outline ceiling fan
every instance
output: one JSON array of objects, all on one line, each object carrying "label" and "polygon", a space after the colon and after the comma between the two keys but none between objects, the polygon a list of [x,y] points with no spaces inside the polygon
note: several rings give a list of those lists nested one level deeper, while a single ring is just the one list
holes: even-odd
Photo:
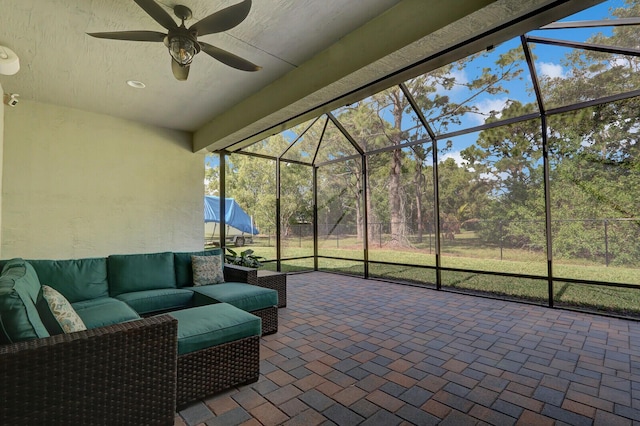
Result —
[{"label": "ceiling fan", "polygon": [[197,40],[198,36],[226,31],[240,24],[247,16],[251,8],[252,0],[244,0],[239,3],[216,12],[200,20],[188,28],[183,23],[192,17],[192,12],[188,7],[181,5],[173,6],[174,14],[183,22],[178,26],[172,17],[159,5],[153,0],[134,0],[141,8],[157,22],[168,30],[167,34],[154,31],[131,31],[87,33],[93,37],[120,40],[151,42],[163,42],[168,49],[171,56],[172,71],[176,79],[183,81],[187,79],[191,62],[196,54],[202,51],[219,61],[236,69],[247,71],[259,71],[260,67],[236,55],[207,43]]}]

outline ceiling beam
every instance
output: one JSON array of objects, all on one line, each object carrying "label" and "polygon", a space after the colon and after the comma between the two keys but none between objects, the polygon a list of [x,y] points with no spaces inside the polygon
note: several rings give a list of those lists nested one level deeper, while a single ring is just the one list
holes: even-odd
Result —
[{"label": "ceiling beam", "polygon": [[247,98],[202,126],[193,136],[193,152],[205,149],[214,151],[223,149],[256,132],[251,125],[317,92],[341,79],[462,18],[494,2],[495,0],[404,0],[346,36],[327,49],[317,55],[255,94]]}]

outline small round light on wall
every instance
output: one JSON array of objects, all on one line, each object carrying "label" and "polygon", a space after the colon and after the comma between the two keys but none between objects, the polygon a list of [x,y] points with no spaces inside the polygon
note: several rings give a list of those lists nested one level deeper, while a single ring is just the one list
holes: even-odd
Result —
[{"label": "small round light on wall", "polygon": [[146,85],[142,82],[135,80],[128,80],[127,83],[129,86],[138,89],[142,89],[146,87]]},{"label": "small round light on wall", "polygon": [[0,74],[7,75],[11,75],[15,74],[19,71],[20,67],[19,60],[18,56],[10,49],[4,46],[0,46]]}]

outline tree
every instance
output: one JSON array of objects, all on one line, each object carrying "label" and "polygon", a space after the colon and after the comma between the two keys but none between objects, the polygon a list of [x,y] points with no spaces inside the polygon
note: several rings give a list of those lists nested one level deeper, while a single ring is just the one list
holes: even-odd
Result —
[{"label": "tree", "polygon": [[318,205],[319,223],[325,223],[324,230],[329,234],[342,231],[351,232],[355,231],[358,240],[362,241],[363,222],[362,217],[363,212],[362,199],[362,170],[360,158],[334,162],[342,158],[352,157],[359,153],[347,138],[328,117],[323,117],[319,126],[314,126],[308,130],[312,134],[311,138],[317,141],[310,158],[318,168]]},{"label": "tree", "polygon": [[283,237],[287,237],[291,235],[292,225],[313,223],[313,205],[312,170],[310,166],[283,162],[285,163],[281,163],[280,196],[280,214],[281,232]]},{"label": "tree", "polygon": [[[548,128],[554,252],[558,256],[596,259],[605,253],[602,218],[633,218],[640,209],[637,195],[640,190],[639,180],[637,130],[640,124],[637,112],[640,105],[637,97],[548,117]],[[543,249],[545,237],[540,224],[544,217],[543,170],[541,158],[541,129],[538,119],[485,130],[481,133],[476,144],[463,152],[463,156],[474,169],[491,178],[493,200],[486,208],[487,216],[500,218],[510,225],[501,231],[506,243],[514,247],[526,245]],[[541,75],[540,82],[545,108],[551,108],[589,101],[640,87],[639,62],[636,56],[624,56],[572,48],[561,63],[566,71],[560,76],[552,77]],[[609,37],[600,33],[586,41],[594,44],[620,46],[636,46],[638,34],[634,27],[617,27]],[[511,102],[487,121],[519,117],[535,111],[535,105]],[[637,245],[619,246],[613,260],[638,258]],[[637,1],[626,1],[627,7],[613,11],[616,16],[636,16],[640,11]],[[497,241],[498,233],[485,227],[480,234],[487,241]],[[626,226],[619,233],[638,241],[632,227]]]},{"label": "tree", "polygon": [[432,150],[432,146],[414,145],[411,149],[413,156],[414,169],[413,180],[413,184],[415,204],[415,219],[417,226],[417,243],[422,243],[423,238],[423,234],[425,230],[425,216],[428,217],[429,215],[425,215],[423,201],[426,190],[431,196],[433,200],[433,193],[429,189],[428,182],[432,182],[432,179],[428,179],[425,173],[425,165]]},{"label": "tree", "polygon": [[[364,151],[368,151],[383,147],[384,131],[378,115],[368,102],[362,101],[345,107],[337,114],[337,118],[349,134]],[[379,165],[378,158],[370,156],[366,158],[367,164],[367,173],[362,180],[363,173],[361,163],[356,161],[350,163],[353,175],[357,176],[352,194],[355,200],[356,210],[356,221],[358,232],[364,228],[363,207],[363,201],[366,187],[367,202],[366,209],[369,213],[368,221],[370,225],[367,230],[369,241],[373,241],[376,225],[380,218],[379,211],[375,207],[371,177]]]},{"label": "tree", "polygon": [[[433,221],[433,183],[432,144],[427,134],[437,135],[440,158],[452,150],[456,136],[445,142],[440,136],[470,125],[469,116],[481,117],[485,124],[496,125],[479,132],[473,144],[460,152],[461,160],[448,159],[439,164],[440,222],[452,224],[451,237],[459,228],[483,221],[486,225],[475,225],[483,242],[543,250],[547,241],[544,234],[545,202],[541,119],[519,120],[554,108],[640,88],[640,61],[634,55],[619,55],[579,49],[567,50],[561,76],[539,76],[545,111],[538,111],[538,104],[510,96],[509,89],[522,89],[527,67],[522,48],[506,44],[495,50],[475,54],[386,90],[338,110],[335,115],[356,143],[367,153],[367,174],[363,173],[361,160],[356,157],[340,163],[332,160],[355,155],[356,150],[325,116],[316,121],[284,157],[320,165],[319,182],[320,211],[328,224],[354,224],[360,239],[366,210],[370,224],[389,223],[390,244],[404,246],[407,223],[416,222],[419,239],[428,223]],[[595,227],[593,220],[624,219],[626,225],[614,227],[609,222],[610,241],[639,241],[637,215],[640,210],[640,164],[639,159],[640,99],[633,98],[560,114],[554,109],[546,118],[549,153],[554,247],[559,256],[601,257],[601,223]],[[310,167],[283,163],[281,205],[284,225],[311,218]],[[246,200],[267,199],[263,191],[246,191],[243,185],[271,181],[263,175],[265,166],[247,172],[240,160],[233,160],[227,179],[236,194]],[[609,34],[597,33],[588,43],[636,47],[639,33],[634,26],[622,26]],[[272,138],[259,146],[263,152],[281,156],[292,140],[287,133],[303,134],[309,123]],[[640,259],[639,244],[620,244],[614,247],[613,261],[628,262]],[[638,0],[629,0],[612,14],[619,17],[638,16],[640,8]],[[415,115],[405,93],[410,93],[432,130],[428,134]],[[508,100],[488,113],[479,106],[489,97]],[[375,229],[372,225],[367,231],[371,240]]]}]

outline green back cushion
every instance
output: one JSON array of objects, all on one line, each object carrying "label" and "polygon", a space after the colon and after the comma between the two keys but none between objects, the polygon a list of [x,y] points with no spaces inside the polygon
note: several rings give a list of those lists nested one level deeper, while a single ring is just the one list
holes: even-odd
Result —
[{"label": "green back cushion", "polygon": [[0,276],[0,326],[2,330],[0,338],[4,344],[50,336],[41,320],[35,305],[41,290],[41,286],[35,271],[30,264],[21,259],[13,259],[6,263]]},{"label": "green back cushion", "polygon": [[179,288],[193,285],[193,278],[191,256],[207,256],[218,255],[222,256],[222,249],[218,248],[211,250],[190,252],[174,253],[175,271],[176,283]]},{"label": "green back cushion", "polygon": [[87,259],[63,260],[29,260],[28,262],[32,265],[36,272],[41,283],[49,286],[55,289],[59,292],[71,303],[108,296],[107,269],[107,262],[106,258],[85,258]]},{"label": "green back cushion", "polygon": [[174,269],[174,256],[172,252],[163,252],[165,253],[118,255],[112,255],[108,257],[108,270],[109,292],[112,297],[129,292],[167,288],[176,288],[176,281]]}]

